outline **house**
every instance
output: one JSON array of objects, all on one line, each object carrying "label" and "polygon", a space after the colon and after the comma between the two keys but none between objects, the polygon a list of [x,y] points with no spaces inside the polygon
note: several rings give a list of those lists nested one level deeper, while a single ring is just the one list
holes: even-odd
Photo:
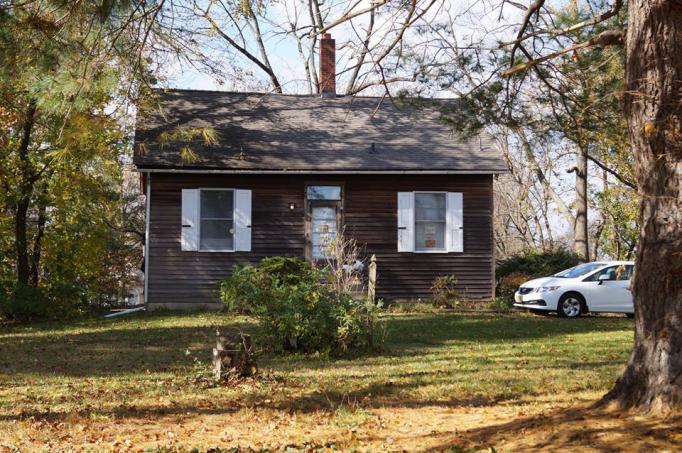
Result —
[{"label": "house", "polygon": [[[342,229],[363,247],[368,256],[376,253],[378,268],[377,296],[386,300],[428,298],[434,277],[455,274],[461,294],[468,299],[491,299],[494,290],[493,203],[493,175],[506,171],[506,163],[485,134],[466,140],[456,137],[435,110],[398,106],[386,98],[336,96],[334,78],[334,41],[327,35],[321,41],[321,96],[309,96],[179,90],[160,91],[158,106],[137,120],[135,164],[142,177],[147,196],[146,301],[150,307],[184,308],[218,305],[218,282],[230,275],[235,264],[256,263],[266,256],[287,255],[316,260],[325,254],[324,241]],[[180,130],[196,130],[208,128],[216,133],[218,143],[165,141],[159,137]]]}]

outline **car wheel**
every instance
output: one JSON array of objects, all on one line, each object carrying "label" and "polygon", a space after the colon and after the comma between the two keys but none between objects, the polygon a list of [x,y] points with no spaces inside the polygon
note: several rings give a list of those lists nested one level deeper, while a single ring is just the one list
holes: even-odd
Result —
[{"label": "car wheel", "polygon": [[569,293],[563,295],[560,299],[557,306],[557,312],[560,317],[573,318],[579,317],[583,310],[583,301],[581,296],[577,294],[573,293]]}]

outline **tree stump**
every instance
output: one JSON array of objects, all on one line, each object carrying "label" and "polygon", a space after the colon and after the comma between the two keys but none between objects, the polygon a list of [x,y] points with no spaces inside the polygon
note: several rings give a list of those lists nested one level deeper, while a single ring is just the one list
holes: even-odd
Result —
[{"label": "tree stump", "polygon": [[217,342],[216,346],[213,350],[213,367],[216,380],[225,380],[232,376],[243,377],[250,376],[256,373],[257,369],[252,342],[250,335],[239,333],[229,333],[223,334],[217,330]]}]

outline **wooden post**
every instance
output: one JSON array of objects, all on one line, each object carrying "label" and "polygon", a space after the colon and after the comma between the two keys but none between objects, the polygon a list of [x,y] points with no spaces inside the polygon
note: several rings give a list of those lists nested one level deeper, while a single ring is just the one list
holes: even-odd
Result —
[{"label": "wooden post", "polygon": [[375,303],[376,293],[376,270],[377,272],[376,257],[374,253],[370,260],[368,282],[368,299],[371,303]]},{"label": "wooden post", "polygon": [[252,342],[250,335],[235,333],[222,334],[217,330],[217,342],[216,346],[213,350],[213,369],[216,380],[223,380],[228,374],[232,374],[243,377],[255,374],[257,368],[254,358]]}]

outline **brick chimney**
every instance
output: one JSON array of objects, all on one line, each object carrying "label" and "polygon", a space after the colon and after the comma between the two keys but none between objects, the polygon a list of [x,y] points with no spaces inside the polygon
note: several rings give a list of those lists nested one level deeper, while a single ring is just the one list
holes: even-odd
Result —
[{"label": "brick chimney", "polygon": [[336,96],[335,51],[335,40],[331,38],[331,34],[325,32],[320,41],[320,56],[319,63],[320,67],[319,86],[319,92],[322,97],[327,97],[332,98]]}]

